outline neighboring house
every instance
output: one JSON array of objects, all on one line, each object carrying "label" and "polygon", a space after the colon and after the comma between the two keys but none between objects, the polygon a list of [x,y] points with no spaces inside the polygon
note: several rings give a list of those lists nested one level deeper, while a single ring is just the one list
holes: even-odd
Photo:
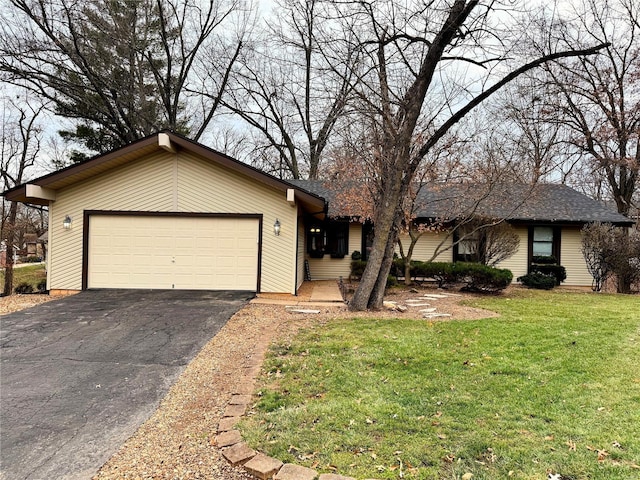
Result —
[{"label": "neighboring house", "polygon": [[[84,161],[4,192],[7,200],[49,206],[49,229],[47,241],[47,279],[49,291],[74,291],[92,288],[195,289],[296,293],[308,271],[312,279],[330,279],[349,276],[351,255],[355,250],[366,253],[372,234],[372,225],[354,221],[336,208],[335,193],[324,181],[284,181],[176,134],[163,132],[143,139],[109,153]],[[521,237],[520,251],[500,266],[512,269],[515,277],[526,272],[531,254],[552,250],[567,268],[567,285],[591,285],[580,250],[580,229],[584,223],[596,220],[629,226],[631,221],[566,187],[546,185],[517,211],[503,201],[509,219]],[[450,206],[459,204],[460,192],[453,198],[441,188],[440,198],[421,198],[416,217],[448,226],[460,215]],[[445,232],[424,234],[415,250],[414,259],[429,259],[439,241],[452,242]],[[451,247],[436,257],[440,261],[452,261],[461,252]],[[437,205],[447,206],[443,211],[435,209]]]},{"label": "neighboring house", "polygon": [[[596,221],[626,227],[633,225],[633,221],[600,203],[564,185],[553,184],[523,185],[446,184],[420,187],[414,203],[414,223],[436,227],[420,236],[413,253],[412,260],[456,261],[467,260],[468,244],[474,237],[464,224],[469,218],[478,217],[507,221],[514,229],[520,240],[518,252],[497,266],[511,270],[515,278],[527,273],[534,256],[554,256],[567,270],[565,285],[590,286],[592,281],[581,252],[581,229],[587,223]],[[323,279],[349,275],[350,255],[355,250],[360,251],[366,259],[373,226],[367,222],[363,224],[346,221],[345,213],[333,207],[345,202],[335,200],[339,189],[329,182],[298,180],[291,183],[326,198],[329,204],[328,217],[339,221],[324,221],[325,231],[316,226],[310,235],[323,236],[327,239],[327,254],[322,255],[308,248],[310,271],[313,278]],[[342,244],[348,244],[348,254],[343,260],[330,254],[336,251],[336,235],[340,236]],[[406,250],[409,243],[408,234],[400,236]]]}]

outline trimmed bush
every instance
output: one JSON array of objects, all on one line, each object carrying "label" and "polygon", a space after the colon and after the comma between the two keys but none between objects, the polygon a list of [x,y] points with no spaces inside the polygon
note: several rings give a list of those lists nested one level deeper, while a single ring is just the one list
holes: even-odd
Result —
[{"label": "trimmed bush", "polygon": [[567,276],[565,267],[560,265],[548,264],[535,264],[531,266],[531,273],[538,273],[549,276],[553,277],[555,279],[556,285],[558,285],[565,280]]},{"label": "trimmed bush", "polygon": [[36,290],[40,293],[46,293],[47,291],[47,283],[46,279],[43,279],[39,281],[36,287]]},{"label": "trimmed bush", "polygon": [[530,288],[547,290],[551,290],[557,285],[555,276],[538,272],[534,272],[517,278],[517,281]]},{"label": "trimmed bush", "polygon": [[[456,263],[442,262],[429,262],[411,261],[411,279],[422,278],[434,279],[440,288],[457,283],[465,283],[464,290],[483,292],[494,292],[506,288],[511,282],[513,278],[511,271],[487,266],[479,263],[461,262]],[[399,276],[404,276],[404,262],[401,258],[394,261],[393,272]]]},{"label": "trimmed bush", "polygon": [[14,292],[17,294],[29,294],[34,292],[34,289],[32,285],[28,283],[24,282],[22,282],[15,287]]},{"label": "trimmed bush", "polygon": [[356,250],[352,253],[351,258],[353,260],[360,260],[362,259],[362,255],[361,252]]},{"label": "trimmed bush", "polygon": [[544,265],[555,265],[558,263],[556,258],[552,255],[548,255],[550,256],[533,256],[532,258],[532,262],[533,264]]},{"label": "trimmed bush", "polygon": [[504,289],[509,286],[513,278],[513,274],[510,270],[491,267],[478,263],[465,263],[462,262],[454,264],[453,270],[459,281],[465,283],[464,290],[478,292],[496,292]]}]

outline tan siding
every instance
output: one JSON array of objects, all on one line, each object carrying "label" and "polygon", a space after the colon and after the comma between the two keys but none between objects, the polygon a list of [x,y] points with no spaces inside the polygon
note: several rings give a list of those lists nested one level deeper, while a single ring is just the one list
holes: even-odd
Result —
[{"label": "tan siding", "polygon": [[581,251],[581,230],[576,227],[563,227],[561,237],[561,251],[560,256],[561,264],[566,268],[567,278],[562,285],[575,286],[591,286],[592,282],[592,277],[588,272],[584,258]]},{"label": "tan siding", "polygon": [[298,231],[297,260],[297,281],[296,290],[301,286],[305,279],[305,270],[304,266],[305,256],[305,227],[302,218],[298,217]]},{"label": "tan siding", "polygon": [[312,280],[338,279],[339,277],[348,278],[350,274],[351,258],[351,254],[355,251],[361,251],[362,245],[362,225],[359,223],[352,223],[349,227],[349,249],[347,255],[342,259],[335,259],[330,257],[330,255],[325,255],[322,259],[308,258]]},{"label": "tan siding", "polygon": [[[295,289],[295,257],[297,209],[288,205],[284,194],[239,174],[232,173],[195,155],[181,153],[177,154],[159,153],[105,173],[100,176],[58,191],[56,201],[52,203],[50,215],[51,247],[51,289],[81,289],[82,248],[82,224],[83,210],[169,211],[182,212],[230,213],[245,213],[264,214],[263,223],[262,266],[261,290],[265,292],[282,292],[293,293]],[[73,217],[73,228],[69,231],[63,230],[62,221],[67,214]],[[283,226],[279,237],[273,234],[273,224],[277,217]]]},{"label": "tan siding", "polygon": [[516,280],[519,276],[526,275],[528,267],[528,227],[514,227],[515,230],[519,238],[520,242],[517,252],[511,257],[498,264],[497,267],[507,269],[511,271],[513,275],[513,282],[516,282]]},{"label": "tan siding", "polygon": [[[431,260],[436,250],[440,245],[440,253],[433,261],[446,262],[451,262],[453,258],[453,252],[452,248],[446,248],[451,246],[452,242],[452,237],[443,232],[439,233],[426,232],[418,240],[414,248],[412,255],[412,260],[427,261]],[[408,250],[410,243],[410,237],[404,233],[400,238],[405,252]],[[397,246],[396,249],[399,255],[399,249]]]}]

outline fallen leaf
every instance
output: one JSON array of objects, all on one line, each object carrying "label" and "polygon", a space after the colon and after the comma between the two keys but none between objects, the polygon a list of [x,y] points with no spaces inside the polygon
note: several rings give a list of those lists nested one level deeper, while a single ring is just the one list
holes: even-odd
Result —
[{"label": "fallen leaf", "polygon": [[568,440],[568,441],[564,443],[569,447],[569,451],[576,451],[576,445],[574,441]]},{"label": "fallen leaf", "polygon": [[470,480],[473,476],[473,474],[469,472],[467,472],[462,476],[462,480]]}]

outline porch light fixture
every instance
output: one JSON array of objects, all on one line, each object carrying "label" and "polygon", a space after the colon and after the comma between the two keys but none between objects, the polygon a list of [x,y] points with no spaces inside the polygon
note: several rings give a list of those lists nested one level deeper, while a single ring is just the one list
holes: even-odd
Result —
[{"label": "porch light fixture", "polygon": [[281,225],[279,221],[280,220],[276,218],[274,225],[273,225],[275,237],[280,235]]},{"label": "porch light fixture", "polygon": [[67,230],[70,230],[72,225],[72,218],[68,215],[66,215],[63,221],[63,228]]}]

